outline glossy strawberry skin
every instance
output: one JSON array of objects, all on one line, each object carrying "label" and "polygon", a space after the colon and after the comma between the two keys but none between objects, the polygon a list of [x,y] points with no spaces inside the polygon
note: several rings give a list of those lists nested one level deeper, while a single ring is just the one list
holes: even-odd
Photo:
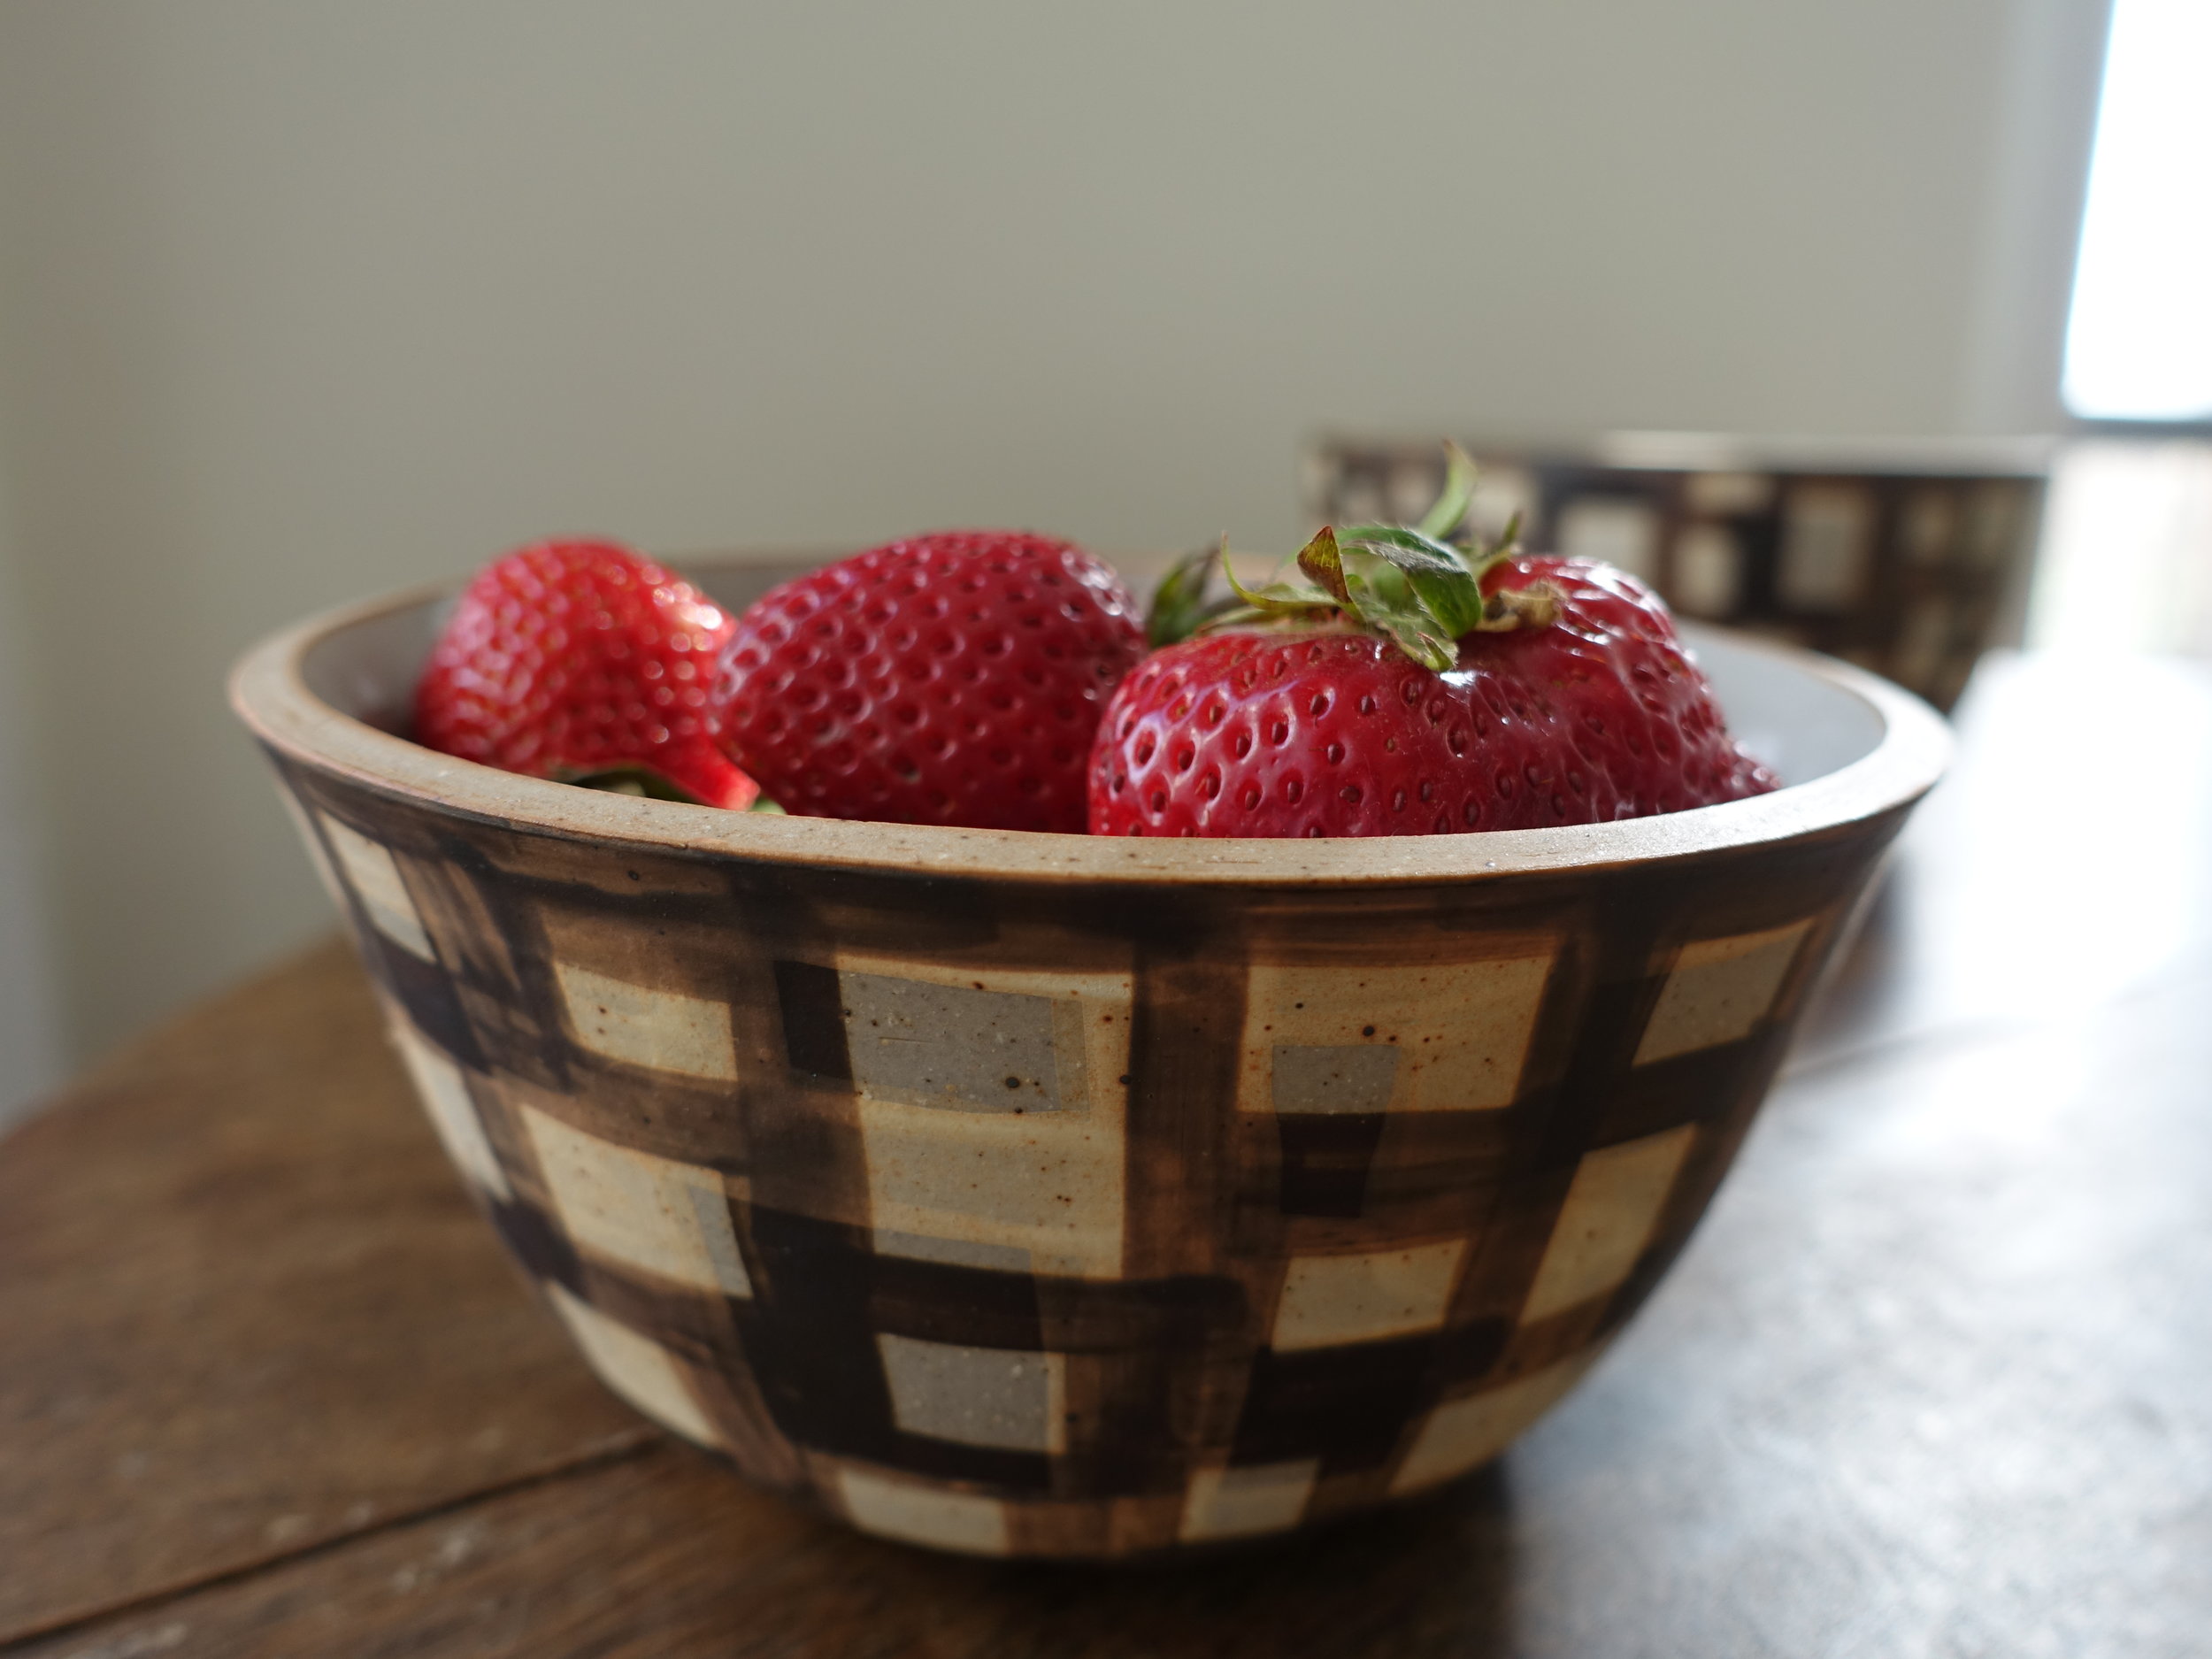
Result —
[{"label": "glossy strawberry skin", "polygon": [[580,540],[545,541],[521,549],[487,566],[465,588],[417,687],[413,735],[429,748],[522,774],[566,780],[633,767],[651,772],[697,801],[741,810],[754,804],[759,787],[720,752],[711,682],[718,654],[733,625],[725,612],[668,570],[614,542]]},{"label": "glossy strawberry skin", "polygon": [[722,656],[722,719],[727,752],[792,814],[973,827],[1081,833],[1089,750],[1107,697],[1145,650],[1136,605],[1112,569],[1079,547],[1022,531],[955,531],[924,535],[859,553],[772,590],[743,613]]},{"label": "glossy strawberry skin", "polygon": [[1484,583],[1489,592],[1548,581],[1561,597],[1555,622],[1463,638],[1455,668],[1438,674],[1370,634],[1347,629],[1234,631],[1202,635],[1159,652],[1126,680],[1110,708],[1093,756],[1089,829],[1102,834],[1278,837],[1413,834],[1526,828],[1640,817],[1741,798],[1776,787],[1773,775],[1732,744],[1704,679],[1681,649],[1663,603],[1624,572],[1587,561],[1520,557],[1503,562]]}]

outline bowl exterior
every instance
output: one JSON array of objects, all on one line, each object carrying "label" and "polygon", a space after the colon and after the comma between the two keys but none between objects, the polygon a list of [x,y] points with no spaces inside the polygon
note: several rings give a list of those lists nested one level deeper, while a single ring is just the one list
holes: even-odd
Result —
[{"label": "bowl exterior", "polygon": [[991,1555],[1118,1557],[1280,1532],[1439,1485],[1488,1460],[1574,1384],[1678,1253],[1750,1124],[1803,1001],[1906,809],[1778,843],[1651,863],[1390,887],[1021,882],[772,864],[717,850],[625,846],[447,811],[284,755],[273,755],[311,854],[352,929],[427,1111],[472,1194],[601,1378],[643,1413],[774,1486],[888,1537]]}]

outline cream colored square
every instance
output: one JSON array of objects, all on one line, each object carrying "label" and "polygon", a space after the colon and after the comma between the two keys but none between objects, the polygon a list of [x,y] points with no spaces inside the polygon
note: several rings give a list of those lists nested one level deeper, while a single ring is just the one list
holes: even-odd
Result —
[{"label": "cream colored square", "polygon": [[1953,488],[1932,487],[1916,491],[1908,502],[1901,521],[1901,539],[1909,557],[1917,564],[1939,563],[1950,549],[1960,526],[1959,497]]},{"label": "cream colored square", "polygon": [[434,961],[436,956],[390,850],[326,813],[318,813],[331,849],[369,920],[382,934],[426,961]]},{"label": "cream colored square", "polygon": [[1356,1343],[1436,1329],[1442,1325],[1468,1241],[1463,1238],[1430,1244],[1356,1255],[1294,1256],[1291,1260],[1274,1321],[1270,1345],[1279,1351]]},{"label": "cream colored square", "polygon": [[1617,566],[1647,582],[1656,582],[1661,519],[1657,509],[1644,501],[1592,493],[1571,499],[1559,511],[1552,541],[1560,554],[1571,558],[1586,558]]},{"label": "cream colored square", "polygon": [[1801,483],[1792,488],[1786,501],[1776,588],[1783,606],[1790,611],[1835,611],[1847,609],[1862,592],[1870,562],[1873,500],[1864,489],[1853,484]]},{"label": "cream colored square", "polygon": [[1356,1045],[1388,1046],[1398,1055],[1387,1111],[1429,1112],[1492,1109],[1509,1105],[1514,1098],[1554,956],[1548,942],[1538,953],[1449,964],[1345,967],[1254,963],[1248,972],[1238,1106],[1244,1111],[1274,1111],[1273,1062],[1276,1048],[1348,1048]]},{"label": "cream colored square", "polygon": [[737,1244],[723,1179],[717,1171],[646,1154],[584,1133],[530,1106],[518,1110],[535,1151],[552,1203],[572,1241],[615,1262],[630,1264],[695,1288],[749,1299],[753,1290]]},{"label": "cream colored square", "polygon": [[651,1419],[699,1444],[717,1447],[721,1441],[684,1381],[675,1360],[656,1342],[599,1312],[557,1284],[547,1285],[549,1299],[595,1372],[610,1389]]},{"label": "cream colored square", "polygon": [[1317,1478],[1318,1460],[1308,1459],[1246,1467],[1197,1470],[1190,1478],[1179,1535],[1184,1542],[1256,1536],[1294,1527],[1302,1517]]},{"label": "cream colored square", "polygon": [[878,1247],[894,1254],[946,1260],[953,1252],[914,1247],[912,1240],[972,1247],[979,1265],[996,1252],[1025,1251],[1032,1271],[1099,1279],[1118,1277],[1122,1257],[1125,1153],[1120,1125],[1056,1114],[986,1118],[864,1099],[858,1111]]},{"label": "cream colored square", "polygon": [[881,1476],[849,1466],[839,1471],[838,1485],[848,1519],[862,1531],[930,1547],[985,1555],[1004,1555],[1010,1548],[1005,1506],[999,1500]]},{"label": "cream colored square", "polygon": [[342,918],[348,909],[346,891],[338,878],[307,809],[291,789],[280,784],[276,792],[283,806],[294,822],[319,879]]},{"label": "cream colored square", "polygon": [[1687,1125],[1586,1154],[1579,1163],[1522,1311],[1523,1322],[1543,1318],[1614,1289],[1626,1279],[1645,1248],[1697,1131]]},{"label": "cream colored square", "polygon": [[1810,918],[1763,932],[1693,942],[1681,947],[1646,1025],[1633,1062],[1640,1065],[1744,1038],[1768,1014],[1811,925]]},{"label": "cream colored square", "polygon": [[1939,670],[1947,656],[1953,633],[1953,618],[1950,603],[1939,595],[1922,599],[1907,612],[1891,650],[1888,665],[1897,680],[1907,686],[1926,684]]},{"label": "cream colored square", "polygon": [[734,1081],[736,1074],[730,1009],[726,1003],[618,980],[557,959],[553,965],[576,1039],[584,1047],[626,1064],[717,1081]]},{"label": "cream colored square", "polygon": [[1465,1475],[1499,1454],[1573,1386],[1602,1350],[1594,1347],[1505,1385],[1438,1405],[1431,1411],[1390,1483],[1394,1496]]},{"label": "cream colored square", "polygon": [[836,958],[838,970],[1051,1000],[1061,1109],[1043,1111],[966,1111],[857,1093],[856,1107],[866,1164],[876,1248],[888,1254],[1001,1267],[1025,1256],[1028,1271],[1054,1275],[1112,1279],[1121,1271],[1125,1181],[1125,1123],[1133,979],[1128,973],[1014,972],[848,954]]},{"label": "cream colored square", "polygon": [[486,1134],[461,1070],[419,1033],[405,1019],[394,1016],[389,1032],[412,1079],[426,1111],[453,1163],[474,1185],[504,1200],[512,1197],[509,1183]]},{"label": "cream colored square", "polygon": [[1975,488],[1968,500],[1967,549],[1975,562],[1986,569],[2002,565],[2014,551],[2031,486],[2020,480],[2009,482],[1993,480]]},{"label": "cream colored square", "polygon": [[1742,587],[1743,553],[1733,531],[1723,525],[1694,522],[1685,527],[1676,540],[1673,554],[1673,601],[1678,610],[1698,617],[1725,617],[1738,606]]},{"label": "cream colored square", "polygon": [[1060,1354],[969,1347],[879,1333],[878,1345],[898,1428],[931,1438],[988,1448],[1056,1454],[1065,1450],[1065,1357]]},{"label": "cream colored square", "polygon": [[1693,473],[1683,480],[1684,503],[1690,511],[1718,517],[1738,516],[1763,511],[1772,503],[1777,483],[1772,474],[1755,472],[1714,472]]}]

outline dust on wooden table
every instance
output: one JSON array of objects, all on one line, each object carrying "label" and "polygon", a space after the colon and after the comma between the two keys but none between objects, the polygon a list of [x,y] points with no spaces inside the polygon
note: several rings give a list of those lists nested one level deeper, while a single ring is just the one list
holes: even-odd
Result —
[{"label": "dust on wooden table", "polygon": [[352,1532],[657,1438],[591,1379],[526,1296],[446,1164],[382,1041],[373,1002],[346,948],[334,942],[150,1035],[0,1144],[0,1462],[8,1490],[0,1519],[0,1640],[240,1570]]}]

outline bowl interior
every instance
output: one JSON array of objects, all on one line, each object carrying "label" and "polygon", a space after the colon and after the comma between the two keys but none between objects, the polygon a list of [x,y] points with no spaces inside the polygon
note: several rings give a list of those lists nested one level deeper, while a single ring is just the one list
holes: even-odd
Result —
[{"label": "bowl interior", "polygon": [[1771,766],[1786,786],[1807,783],[1838,771],[1872,753],[1881,741],[1886,726],[1878,709],[1849,688],[1808,672],[1793,662],[1727,632],[1686,623],[1680,630],[1708,676],[1736,738],[1748,751]]},{"label": "bowl interior", "polygon": [[[1809,672],[1791,658],[1726,632],[1685,624],[1682,632],[1710,680],[1734,733],[1748,750],[1772,767],[1786,787],[1811,782],[1870,755],[1881,742],[1886,726],[1880,710],[1849,687]],[[403,732],[414,683],[450,601],[429,596],[330,632],[304,655],[301,672],[309,689],[335,710],[388,731]],[[740,610],[769,588],[811,566],[813,559],[698,565],[686,572],[726,609]]]}]

